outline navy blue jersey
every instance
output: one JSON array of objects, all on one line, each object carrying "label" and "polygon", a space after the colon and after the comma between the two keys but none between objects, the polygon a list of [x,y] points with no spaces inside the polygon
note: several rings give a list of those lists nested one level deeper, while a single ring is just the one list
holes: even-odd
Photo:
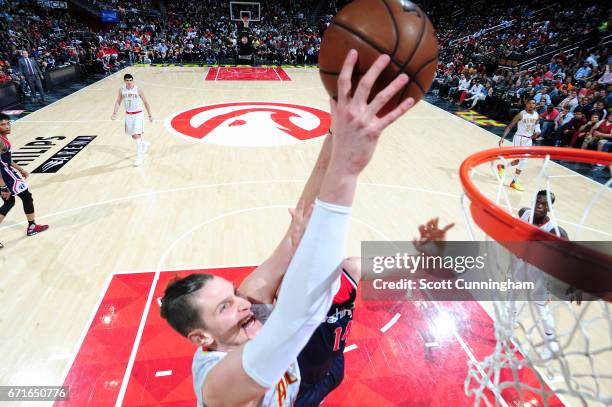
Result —
[{"label": "navy blue jersey", "polygon": [[357,290],[357,284],[344,269],[341,275],[341,283],[340,288],[334,299],[331,307],[324,322],[318,327],[298,357],[298,362],[302,379],[300,391],[313,385],[318,381],[326,376],[337,358],[342,356],[351,327],[353,316],[354,306]]},{"label": "navy blue jersey", "polygon": [[28,185],[23,181],[14,168],[11,167],[12,159],[12,150],[10,142],[6,137],[2,136],[1,139],[5,148],[0,151],[0,174],[4,182],[9,189],[12,195],[16,195],[26,190]]}]

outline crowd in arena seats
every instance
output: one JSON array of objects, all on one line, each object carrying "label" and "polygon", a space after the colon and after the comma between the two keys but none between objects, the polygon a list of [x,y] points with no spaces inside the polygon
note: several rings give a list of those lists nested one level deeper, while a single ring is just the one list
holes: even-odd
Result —
[{"label": "crowd in arena seats", "polygon": [[[541,119],[542,134],[539,141],[545,144],[581,148],[612,149],[612,140],[607,122],[612,101],[612,57],[602,39],[609,34],[608,21],[610,17],[609,10],[600,4],[560,3],[550,4],[534,2],[526,3],[520,1],[492,6],[484,1],[468,4],[441,1],[431,5],[430,13],[436,27],[440,43],[440,62],[433,88],[438,96],[466,108],[475,109],[490,117],[507,122],[524,107],[527,100],[535,99]],[[520,69],[520,62],[558,48],[566,44],[579,44],[571,53],[553,52],[540,63]],[[498,16],[494,19],[484,20],[485,15]]]}]

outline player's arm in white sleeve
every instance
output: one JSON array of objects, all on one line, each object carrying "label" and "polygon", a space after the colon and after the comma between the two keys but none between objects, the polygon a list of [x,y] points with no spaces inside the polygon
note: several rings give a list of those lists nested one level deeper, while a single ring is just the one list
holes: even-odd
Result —
[{"label": "player's arm in white sleeve", "polygon": [[148,117],[150,122],[153,122],[152,112],[151,111],[150,106],[147,99],[146,98],[143,91],[139,88],[138,89],[139,95],[142,100],[145,107],[147,111]]},{"label": "player's arm in white sleeve", "polygon": [[269,304],[273,303],[288,266],[304,231],[303,222],[307,222],[312,205],[319,192],[322,181],[329,162],[331,150],[331,139],[328,135],[325,140],[316,163],[305,186],[299,203],[292,213],[292,221],[286,233],[270,257],[244,279],[238,290],[248,298],[257,302]]},{"label": "player's arm in white sleeve", "polygon": [[522,112],[519,112],[513,119],[511,123],[508,125],[504,131],[502,136],[499,141],[499,144],[500,148],[507,136],[510,132],[522,118]]},{"label": "player's arm in white sleeve", "polygon": [[[357,61],[357,51],[351,51],[345,60],[338,82],[338,102],[332,101],[334,132],[332,139],[331,156],[311,218],[282,283],[275,309],[256,337],[229,354],[213,368],[206,378],[202,388],[205,404],[212,406],[230,406],[241,405],[260,398],[267,389],[274,386],[297,356],[327,312],[338,287],[340,273],[339,266],[343,259],[350,212],[355,193],[358,176],[371,159],[382,130],[406,112],[415,103],[412,98],[407,99],[391,112],[379,119],[376,114],[408,81],[407,75],[401,74],[368,104],[367,100],[374,82],[390,61],[389,56],[380,56],[361,80],[353,96],[351,96],[351,81],[353,69]],[[226,386],[231,382],[231,390]]]},{"label": "player's arm in white sleeve", "polygon": [[114,105],[113,112],[111,118],[111,120],[115,120],[117,115],[117,112],[119,108],[122,101],[123,97],[121,90],[122,89],[119,89],[116,101]]}]

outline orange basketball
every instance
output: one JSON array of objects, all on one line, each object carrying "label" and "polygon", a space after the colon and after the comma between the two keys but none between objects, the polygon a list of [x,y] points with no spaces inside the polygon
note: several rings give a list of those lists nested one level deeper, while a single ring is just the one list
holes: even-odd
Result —
[{"label": "orange basketball", "polygon": [[415,102],[419,101],[428,90],[434,78],[438,60],[438,45],[434,29],[429,19],[419,7],[410,1],[402,0],[355,0],[343,8],[333,19],[323,36],[319,56],[320,75],[327,92],[335,99],[337,95],[337,80],[344,60],[349,50],[355,48],[359,54],[359,59],[353,73],[354,87],[380,54],[388,54],[391,58],[391,62],[381,74],[373,87],[370,99],[403,72],[411,79],[406,86],[381,110],[382,114],[390,111],[408,97],[414,98]]}]

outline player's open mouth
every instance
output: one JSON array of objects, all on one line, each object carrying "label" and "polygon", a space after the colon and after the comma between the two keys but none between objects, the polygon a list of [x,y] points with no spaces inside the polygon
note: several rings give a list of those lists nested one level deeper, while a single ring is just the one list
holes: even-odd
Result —
[{"label": "player's open mouth", "polygon": [[251,314],[243,320],[241,324],[240,323],[241,328],[245,329],[245,330],[249,328],[254,324],[255,320],[255,318],[253,314]]}]

